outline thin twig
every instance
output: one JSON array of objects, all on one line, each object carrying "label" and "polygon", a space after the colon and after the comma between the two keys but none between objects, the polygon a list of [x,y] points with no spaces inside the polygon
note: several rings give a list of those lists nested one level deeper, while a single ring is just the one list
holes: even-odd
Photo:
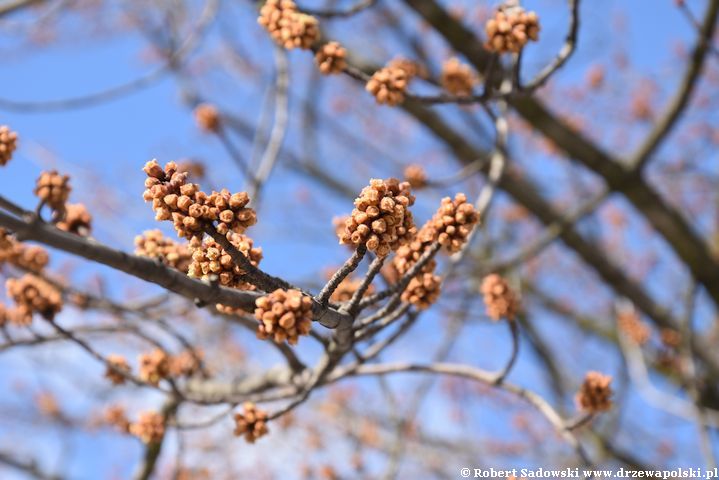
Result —
[{"label": "thin twig", "polygon": [[579,29],[579,0],[569,0],[570,19],[568,31],[564,43],[553,61],[542,69],[529,83],[518,89],[524,93],[530,93],[544,85],[552,75],[564,65],[575,51]]},{"label": "thin twig", "polygon": [[316,301],[323,306],[327,305],[331,296],[344,279],[357,268],[364,257],[367,250],[366,246],[360,244],[348,260],[344,263],[342,267],[335,272],[316,297]]}]

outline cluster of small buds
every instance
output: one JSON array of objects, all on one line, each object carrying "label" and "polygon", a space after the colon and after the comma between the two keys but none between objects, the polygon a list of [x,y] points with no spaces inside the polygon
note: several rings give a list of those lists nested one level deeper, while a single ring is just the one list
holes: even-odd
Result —
[{"label": "cluster of small buds", "polygon": [[164,418],[160,413],[152,411],[144,412],[139,415],[137,422],[133,423],[129,426],[129,432],[140,439],[144,444],[151,444],[161,442],[165,432]]},{"label": "cluster of small buds", "polygon": [[27,315],[26,311],[15,308],[9,308],[0,302],[0,328],[8,324],[12,324],[21,327],[27,326],[32,322],[32,317]]},{"label": "cluster of small buds", "polygon": [[191,377],[201,370],[202,363],[204,356],[203,352],[195,350],[195,351],[186,350],[177,355],[173,355],[169,358],[168,369],[168,375],[174,378],[185,377]]},{"label": "cluster of small buds", "polygon": [[487,314],[492,320],[497,321],[504,317],[511,321],[514,319],[520,307],[519,299],[515,293],[501,276],[497,274],[491,274],[486,276],[483,280],[480,288],[486,308]]},{"label": "cluster of small buds", "polygon": [[114,385],[120,385],[125,383],[127,377],[123,374],[130,374],[131,368],[125,357],[121,355],[111,354],[106,359],[108,366],[105,373],[105,377]]},{"label": "cluster of small buds", "polygon": [[[332,222],[334,230],[336,236],[341,239],[344,234],[346,226],[346,222],[351,217],[348,215],[341,216],[333,217]],[[350,246],[353,244],[347,244]]]},{"label": "cluster of small buds", "polygon": [[0,266],[4,263],[9,263],[16,266],[21,269],[36,273],[40,273],[45,267],[49,261],[49,257],[47,251],[43,248],[39,246],[29,246],[19,242],[5,230],[0,227]]},{"label": "cluster of small buds", "polygon": [[286,290],[278,289],[273,292],[256,300],[255,316],[260,323],[257,329],[257,336],[261,339],[271,338],[278,344],[286,341],[291,345],[297,344],[299,335],[306,335],[310,333],[312,322],[312,301],[299,290]]},{"label": "cluster of small buds", "polygon": [[372,179],[369,185],[362,190],[359,197],[354,202],[355,208],[345,223],[345,228],[340,237],[340,243],[350,243],[357,246],[364,245],[379,256],[384,257],[404,244],[408,243],[417,231],[409,207],[414,204],[415,198],[411,193],[409,183],[390,178],[386,180]]},{"label": "cluster of small buds", "polygon": [[442,198],[440,207],[431,219],[422,228],[423,241],[436,241],[451,253],[456,253],[462,248],[473,228],[479,220],[479,214],[463,193],[457,193],[453,201],[450,197]]},{"label": "cluster of small buds", "polygon": [[412,188],[419,189],[423,188],[427,185],[428,181],[427,174],[425,170],[421,165],[417,164],[412,164],[407,166],[404,170],[403,174],[406,181],[409,182]]},{"label": "cluster of small buds", "polygon": [[139,364],[139,378],[144,381],[153,385],[158,385],[160,380],[169,376],[169,369],[170,359],[166,352],[158,348],[151,352],[142,354],[138,356]]},{"label": "cluster of small buds", "polygon": [[266,412],[256,407],[254,403],[246,402],[243,406],[243,413],[236,413],[234,417],[235,421],[235,427],[234,434],[237,436],[243,436],[248,443],[253,443],[259,438],[265,435],[269,432],[267,425],[267,420],[268,416]]},{"label": "cluster of small buds", "polygon": [[291,0],[267,0],[260,10],[258,23],[266,29],[277,43],[287,49],[299,48],[304,49],[310,49],[320,36],[319,27],[317,19],[310,15],[305,14],[299,11],[295,3]]},{"label": "cluster of small buds", "polygon": [[611,376],[602,374],[594,371],[590,371],[586,375],[584,380],[575,398],[578,408],[589,413],[596,413],[609,410],[612,405],[611,397],[612,395],[612,390],[610,386],[612,380]]},{"label": "cluster of small buds", "polygon": [[82,236],[88,236],[91,230],[92,217],[85,206],[82,204],[67,204],[65,208],[65,214],[63,219],[56,224],[57,228],[67,232],[73,233]]},{"label": "cluster of small buds", "polygon": [[34,191],[35,195],[40,199],[43,204],[47,205],[54,211],[63,212],[71,190],[69,183],[69,176],[60,174],[55,170],[47,172],[42,172],[37,180],[36,187]]},{"label": "cluster of small buds", "polygon": [[485,27],[487,38],[485,46],[488,50],[499,53],[506,53],[508,52],[517,53],[527,44],[529,40],[537,41],[538,39],[540,28],[538,17],[535,12],[526,12],[521,7],[515,6],[507,8],[503,7],[499,7],[493,18],[488,20]]},{"label": "cluster of small buds", "polygon": [[395,106],[400,104],[404,101],[409,81],[409,76],[404,68],[387,66],[375,72],[366,85],[366,90],[374,96],[378,104],[385,104],[391,106]]},{"label": "cluster of small buds", "polygon": [[[188,276],[205,280],[210,280],[212,276],[216,276],[221,285],[244,290],[254,290],[254,286],[244,281],[243,277],[247,273],[233,261],[230,255],[218,244],[212,240],[205,240],[200,246],[192,250],[192,259],[188,271]],[[228,240],[255,266],[259,265],[262,258],[262,248],[254,248],[252,239],[244,235],[233,233],[228,236]]]},{"label": "cluster of small buds", "polygon": [[6,285],[8,296],[12,298],[17,306],[15,313],[16,316],[15,323],[22,324],[30,324],[32,320],[32,314],[37,313],[48,319],[52,319],[62,308],[63,304],[61,294],[56,288],[44,280],[32,274],[26,274],[19,279],[11,278],[7,280]]},{"label": "cluster of small buds", "polygon": [[63,416],[61,408],[55,395],[50,392],[44,391],[46,392],[41,392],[35,396],[35,401],[37,408],[42,415],[60,420]]},{"label": "cluster of small buds", "polygon": [[187,273],[192,260],[192,253],[188,245],[178,243],[169,238],[164,236],[160,230],[149,230],[140,235],[136,236],[134,242],[136,247],[135,254],[152,258],[166,265],[177,270]]},{"label": "cluster of small buds", "polygon": [[624,311],[617,314],[617,322],[620,330],[630,338],[634,342],[638,345],[643,345],[651,338],[651,331],[648,325],[640,320],[636,312],[632,311]]},{"label": "cluster of small buds", "polygon": [[457,96],[466,96],[471,95],[474,87],[477,82],[477,78],[470,66],[462,63],[456,58],[451,58],[443,63],[440,81],[442,87],[450,93]]},{"label": "cluster of small buds", "polygon": [[102,423],[113,427],[123,433],[129,433],[130,423],[125,410],[121,405],[111,405],[102,413]]},{"label": "cluster of small buds", "polygon": [[0,166],[4,166],[11,160],[13,153],[17,147],[17,133],[10,130],[8,126],[2,125],[4,126],[0,126]]},{"label": "cluster of small buds", "polygon": [[[421,257],[432,242],[428,241],[429,235],[423,235],[423,230],[421,229],[414,239],[409,243],[398,248],[393,260],[392,264],[398,275],[402,276],[408,272]],[[434,271],[436,264],[435,260],[431,258],[423,267],[420,273],[428,273]]]},{"label": "cluster of small buds", "polygon": [[421,310],[426,309],[436,302],[440,294],[441,282],[441,277],[432,273],[420,273],[411,280],[402,295],[402,300],[411,304]]},{"label": "cluster of small buds", "polygon": [[[430,307],[439,297],[442,278],[434,274],[437,263],[434,259],[430,259],[410,281],[401,296],[402,300],[411,304],[422,310]],[[395,283],[411,269],[420,259],[432,242],[430,235],[423,235],[423,230],[420,231],[411,242],[398,248],[392,263],[390,271],[390,278],[385,276],[390,283]]]},{"label": "cluster of small buds", "polygon": [[660,339],[663,345],[668,348],[677,348],[681,343],[682,338],[680,333],[676,330],[669,328],[662,328],[660,334]]},{"label": "cluster of small buds", "polygon": [[[49,256],[47,252],[43,247],[37,246],[27,246],[21,243],[18,243],[9,254],[8,262],[13,264],[20,268],[36,273],[41,272],[49,262]],[[5,255],[0,252],[0,264],[3,260],[1,258]]]},{"label": "cluster of small buds", "polygon": [[333,41],[320,46],[315,55],[315,61],[321,73],[327,75],[342,73],[347,66],[346,59],[346,50],[337,41]]},{"label": "cluster of small buds", "polygon": [[166,163],[164,170],[155,159],[145,165],[144,170],[148,177],[145,182],[146,189],[143,195],[144,201],[152,201],[157,220],[172,220],[178,235],[186,238],[201,237],[203,229],[207,224],[217,221],[216,230],[224,236],[229,232],[243,233],[246,228],[256,223],[256,215],[254,210],[245,206],[250,202],[246,192],[231,194],[225,189],[219,192],[213,192],[209,195],[199,189],[198,185],[186,182],[187,174],[179,172],[175,162]]},{"label": "cluster of small buds", "polygon": [[197,106],[194,110],[195,121],[200,129],[206,132],[215,132],[219,131],[221,124],[220,116],[217,109],[214,105],[203,103]]},{"label": "cluster of small buds", "polygon": [[[349,301],[364,281],[359,278],[354,278],[349,276],[344,278],[342,282],[337,287],[332,294],[331,299],[334,302],[340,303]],[[371,295],[375,290],[373,285],[369,285],[364,294],[365,295]]]},{"label": "cluster of small buds", "polygon": [[387,67],[393,69],[398,68],[404,70],[407,75],[409,83],[414,77],[424,78],[428,78],[428,72],[424,65],[420,64],[419,62],[402,57],[396,57],[387,64]]}]

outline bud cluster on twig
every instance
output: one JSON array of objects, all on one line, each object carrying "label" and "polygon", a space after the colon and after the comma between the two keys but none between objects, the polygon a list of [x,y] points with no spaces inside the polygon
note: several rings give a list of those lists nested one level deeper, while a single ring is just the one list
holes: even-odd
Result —
[{"label": "bud cluster on twig", "polygon": [[369,185],[362,190],[359,197],[354,202],[355,208],[345,223],[345,228],[340,237],[340,243],[349,243],[356,246],[364,245],[379,256],[385,256],[409,241],[416,232],[416,228],[409,207],[414,204],[415,198],[411,193],[409,183],[392,178],[386,180],[372,179]]},{"label": "bud cluster on twig", "polygon": [[504,279],[499,275],[495,273],[486,276],[483,280],[480,288],[486,308],[487,314],[492,320],[497,321],[503,318],[512,321],[514,320],[520,307],[519,298]]},{"label": "bud cluster on twig", "polygon": [[575,398],[578,407],[582,410],[591,413],[596,413],[606,411],[610,409],[612,405],[611,397],[612,395],[611,382],[613,377],[594,371],[589,371],[586,375],[584,380]]},{"label": "bud cluster on twig", "polygon": [[2,125],[0,128],[0,166],[4,166],[11,160],[13,153],[16,149],[18,136],[16,132],[11,131],[8,126]]},{"label": "bud cluster on twig", "polygon": [[146,231],[142,234],[135,237],[134,243],[136,248],[135,252],[137,255],[144,256],[155,259],[162,263],[182,272],[187,273],[192,259],[192,253],[188,245],[176,242],[169,238],[164,236],[160,230],[155,229]]},{"label": "bud cluster on twig", "polygon": [[320,36],[318,20],[314,17],[300,12],[293,0],[267,0],[260,10],[258,23],[266,29],[277,43],[285,48],[290,49],[298,48],[303,49],[310,49]]},{"label": "bud cluster on twig", "polygon": [[234,434],[237,436],[243,436],[248,443],[253,443],[259,438],[265,435],[269,432],[267,425],[267,421],[268,417],[267,412],[256,407],[254,403],[246,402],[243,406],[243,413],[235,413],[235,427]]},{"label": "bud cluster on twig", "polygon": [[21,325],[29,325],[32,321],[32,315],[35,313],[39,314],[45,318],[52,320],[56,314],[61,311],[63,304],[61,293],[55,287],[36,275],[27,273],[20,278],[11,278],[6,281],[7,295],[14,300],[16,307],[11,318],[14,318],[14,323]]},{"label": "bud cluster on twig", "polygon": [[[217,243],[210,239],[206,239],[198,247],[192,247],[191,261],[187,272],[190,277],[209,281],[213,275],[217,276],[220,284],[227,287],[245,290],[254,290],[254,286],[244,280],[245,271],[239,266],[234,263],[230,255]],[[235,233],[228,234],[228,239],[236,249],[246,256],[252,265],[258,266],[262,258],[262,249],[253,245],[253,240],[247,236]]]},{"label": "bud cluster on twig", "polygon": [[39,273],[45,268],[49,261],[49,256],[47,252],[43,247],[25,244],[16,240],[14,236],[9,234],[5,229],[0,228],[0,266],[4,263],[8,263],[24,270],[35,273]]},{"label": "bud cluster on twig", "polygon": [[300,335],[306,335],[310,333],[312,322],[312,299],[297,290],[286,290],[278,289],[273,292],[256,300],[255,316],[260,323],[257,329],[257,336],[261,339],[271,338],[277,343],[287,342],[292,345],[296,344]]},{"label": "bud cluster on twig", "polygon": [[145,182],[146,189],[143,195],[144,201],[151,201],[157,220],[171,220],[179,236],[187,238],[197,237],[201,238],[205,228],[212,222],[217,222],[216,229],[220,234],[225,235],[229,232],[242,233],[250,226],[256,224],[256,215],[254,210],[246,207],[250,200],[246,192],[231,194],[226,189],[208,194],[200,190],[197,184],[187,182],[187,173],[178,171],[176,162],[168,162],[163,170],[155,159],[145,165],[144,170],[148,177]]},{"label": "bud cluster on twig", "polygon": [[488,20],[485,27],[487,38],[485,46],[488,50],[499,53],[518,53],[530,40],[537,41],[538,39],[540,28],[538,16],[535,12],[526,12],[521,7],[515,6],[507,8],[500,6],[495,13],[494,17]]}]

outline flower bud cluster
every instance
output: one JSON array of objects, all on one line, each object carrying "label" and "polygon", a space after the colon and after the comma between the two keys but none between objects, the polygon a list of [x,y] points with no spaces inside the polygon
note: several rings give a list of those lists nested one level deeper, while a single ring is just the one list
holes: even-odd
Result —
[{"label": "flower bud cluster", "polygon": [[312,302],[310,298],[297,290],[286,290],[278,289],[273,292],[256,300],[255,316],[260,323],[257,330],[257,336],[261,339],[272,338],[277,344],[286,341],[291,345],[295,345],[298,341],[299,335],[306,335],[310,332],[313,318],[312,311]]},{"label": "flower bud cluster", "polygon": [[320,36],[318,20],[314,17],[300,12],[293,0],[267,0],[260,10],[258,23],[266,29],[277,43],[287,49],[299,48],[304,49],[310,49]]},{"label": "flower bud cluster", "polygon": [[526,12],[520,7],[514,7],[508,8],[500,7],[492,18],[488,20],[485,27],[487,38],[485,46],[488,50],[499,53],[518,53],[530,40],[537,41],[538,39],[540,28],[538,17],[535,12]]},{"label": "flower bud cluster", "polygon": [[414,204],[415,198],[411,193],[409,183],[391,178],[387,180],[372,179],[369,186],[364,188],[354,203],[355,207],[351,215],[345,222],[345,228],[340,237],[340,243],[350,243],[357,246],[364,245],[379,256],[385,256],[408,242],[417,231],[409,207]]},{"label": "flower bud cluster", "polygon": [[204,229],[212,222],[217,222],[216,229],[219,233],[225,235],[229,232],[243,233],[246,228],[256,223],[256,215],[254,210],[245,206],[250,202],[246,192],[231,194],[226,189],[208,194],[200,190],[198,184],[187,183],[187,173],[178,171],[176,162],[168,162],[163,169],[154,159],[145,165],[144,170],[148,177],[145,182],[146,189],[143,195],[144,201],[151,201],[158,220],[172,220],[179,236],[186,238],[201,237]]}]

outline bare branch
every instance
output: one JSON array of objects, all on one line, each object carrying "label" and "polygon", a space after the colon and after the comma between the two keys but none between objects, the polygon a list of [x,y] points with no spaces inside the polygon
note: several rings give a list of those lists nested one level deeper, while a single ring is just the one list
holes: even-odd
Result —
[{"label": "bare branch", "polygon": [[712,38],[714,34],[719,13],[719,2],[709,1],[704,21],[700,29],[698,38],[683,76],[675,94],[646,140],[632,156],[630,163],[635,169],[641,169],[651,158],[653,154],[670,132],[688,105],[701,75],[707,55],[710,51]]}]

